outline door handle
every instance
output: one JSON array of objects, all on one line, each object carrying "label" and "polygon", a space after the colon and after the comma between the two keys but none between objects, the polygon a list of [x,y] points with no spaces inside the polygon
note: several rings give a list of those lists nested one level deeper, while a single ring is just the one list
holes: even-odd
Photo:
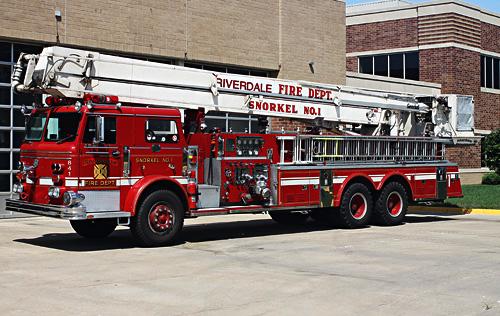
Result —
[{"label": "door handle", "polygon": [[112,156],[115,158],[118,158],[120,156],[120,152],[119,150],[115,150],[112,152]]}]

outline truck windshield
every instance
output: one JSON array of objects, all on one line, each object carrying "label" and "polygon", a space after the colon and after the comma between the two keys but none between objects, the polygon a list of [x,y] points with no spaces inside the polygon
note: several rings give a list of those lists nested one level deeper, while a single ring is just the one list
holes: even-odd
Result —
[{"label": "truck windshield", "polygon": [[25,139],[29,141],[40,141],[43,134],[43,130],[45,125],[47,114],[48,113],[37,113],[31,116],[30,116],[27,122],[25,132]]},{"label": "truck windshield", "polygon": [[45,141],[55,141],[60,143],[65,141],[69,141],[75,139],[81,117],[81,113],[69,112],[65,112],[63,113],[55,113],[51,114],[48,120],[47,126],[45,134]]}]

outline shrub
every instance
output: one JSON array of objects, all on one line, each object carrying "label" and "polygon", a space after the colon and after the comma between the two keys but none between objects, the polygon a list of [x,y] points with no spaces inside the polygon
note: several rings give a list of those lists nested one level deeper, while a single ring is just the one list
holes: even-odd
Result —
[{"label": "shrub", "polygon": [[488,167],[493,171],[500,175],[500,129],[497,129],[490,134],[485,138],[484,143],[485,162]]},{"label": "shrub", "polygon": [[493,172],[485,174],[482,178],[482,184],[491,185],[496,185],[500,184],[500,175],[494,172]]}]

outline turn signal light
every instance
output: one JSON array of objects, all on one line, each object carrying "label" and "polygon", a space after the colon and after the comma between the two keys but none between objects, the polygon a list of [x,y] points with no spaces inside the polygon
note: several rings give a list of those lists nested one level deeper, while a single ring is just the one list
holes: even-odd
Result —
[{"label": "turn signal light", "polygon": [[197,192],[197,186],[195,182],[189,182],[187,185],[186,189],[188,194],[191,195],[195,195]]}]

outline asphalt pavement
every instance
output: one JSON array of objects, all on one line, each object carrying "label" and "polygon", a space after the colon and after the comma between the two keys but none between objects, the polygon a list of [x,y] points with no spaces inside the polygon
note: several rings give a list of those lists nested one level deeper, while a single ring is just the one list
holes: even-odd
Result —
[{"label": "asphalt pavement", "polygon": [[181,243],[174,246],[148,249],[135,247],[128,229],[119,229],[106,239],[98,241],[86,240],[76,235],[66,221],[43,218],[0,219],[0,315],[500,315],[500,217],[473,215],[441,217],[409,215],[406,224],[395,227],[370,227],[354,230],[331,229],[312,223],[299,227],[289,227],[276,224],[265,215],[236,215],[223,217],[211,217],[187,220]]}]

